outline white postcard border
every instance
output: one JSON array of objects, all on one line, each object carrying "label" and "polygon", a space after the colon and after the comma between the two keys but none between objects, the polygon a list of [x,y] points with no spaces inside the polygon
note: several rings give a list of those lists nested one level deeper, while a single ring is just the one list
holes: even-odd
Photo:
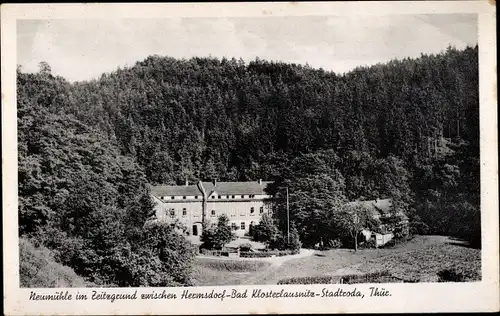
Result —
[{"label": "white postcard border", "polygon": [[[498,207],[497,124],[495,7],[486,1],[421,1],[415,2],[281,3],[161,4],[7,5],[1,6],[2,64],[3,221],[4,259],[4,302],[6,315],[43,314],[196,314],[283,313],[419,312],[490,311],[499,310]],[[473,283],[367,284],[345,285],[342,289],[349,290],[356,289],[368,293],[371,286],[389,289],[393,296],[384,298],[331,298],[293,299],[289,298],[253,299],[156,300],[114,301],[30,301],[29,296],[32,289],[19,289],[19,273],[17,211],[17,130],[15,73],[16,67],[16,19],[87,18],[112,18],[207,17],[334,15],[349,15],[412,14],[417,13],[478,13],[480,76],[481,191],[482,225],[482,281]],[[248,288],[249,294],[255,289],[297,291],[309,289],[321,293],[323,288],[334,289],[339,285],[283,286],[232,286],[181,288],[165,288],[179,297],[183,291],[204,292],[236,289],[240,291]],[[90,293],[94,290],[122,293],[160,291],[164,288],[59,289],[36,289],[37,293],[52,293],[59,291]]]}]

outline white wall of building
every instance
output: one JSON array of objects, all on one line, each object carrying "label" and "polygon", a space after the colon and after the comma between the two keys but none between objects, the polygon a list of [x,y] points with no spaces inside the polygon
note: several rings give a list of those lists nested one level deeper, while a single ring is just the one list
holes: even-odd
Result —
[{"label": "white wall of building", "polygon": [[[228,198],[224,196],[219,199],[217,194],[215,199],[209,198],[207,202],[206,219],[212,223],[216,223],[220,215],[226,214],[230,221],[230,225],[238,228],[234,231],[239,237],[249,232],[249,228],[252,223],[256,225],[260,222],[261,216],[265,213],[269,213],[270,209],[270,204],[263,199],[270,197],[266,195],[255,195],[255,198],[248,198],[248,194],[245,198]],[[193,232],[193,225],[202,222],[202,199],[195,200],[194,198],[189,199],[176,196],[174,200],[169,198],[161,199],[153,198],[156,204],[155,207],[156,216],[158,220],[170,222],[177,219],[187,227],[191,235]]]}]

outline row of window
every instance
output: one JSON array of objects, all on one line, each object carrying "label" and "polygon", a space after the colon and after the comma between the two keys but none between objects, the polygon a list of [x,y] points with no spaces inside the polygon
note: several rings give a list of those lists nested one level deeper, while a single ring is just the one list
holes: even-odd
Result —
[{"label": "row of window", "polygon": [[[188,209],[184,208],[182,210],[182,216],[187,216],[187,210]],[[252,207],[250,209],[250,214],[253,215],[255,214],[255,209],[256,208]],[[170,215],[171,217],[175,217],[175,210],[170,210]],[[216,210],[211,210],[211,216],[216,216]],[[259,213],[262,214],[264,213],[264,207],[260,207]],[[243,216],[247,214],[243,213],[239,215],[241,215]],[[230,215],[233,216],[235,215]]]},{"label": "row of window", "polygon": [[[251,198],[255,198],[255,195],[247,195],[249,196],[244,195],[240,195],[241,198],[245,198],[246,197]],[[228,199],[232,198],[233,199],[237,197],[234,195],[226,195],[226,199]],[[221,195],[218,195],[217,198],[219,199],[221,199],[225,196]],[[213,198],[211,199],[215,199],[217,197],[214,195],[210,197]]]},{"label": "row of window", "polygon": [[[187,210],[188,209],[184,208],[182,210],[182,216],[187,216]],[[175,210],[170,210],[170,215],[171,217],[175,217]]]},{"label": "row of window", "polygon": [[[241,222],[239,227],[241,230],[245,230],[246,228],[246,224],[245,222]],[[231,229],[233,230],[237,230],[238,228],[237,224],[233,222],[231,224]],[[255,225],[255,223],[256,222],[252,221],[249,226],[251,227]]]},{"label": "row of window", "polygon": [[[182,196],[182,199],[186,199],[188,197],[186,196]],[[171,200],[175,199],[175,196],[171,196],[170,199],[173,199]],[[164,200],[168,198],[165,196],[161,198]],[[197,199],[200,197],[198,196],[194,196],[195,199]]]},{"label": "row of window", "polygon": [[[255,195],[240,195],[241,198],[255,198]],[[216,199],[216,198],[220,199],[224,198],[224,195],[220,195],[216,196],[215,195],[211,196],[212,199]],[[232,198],[232,199],[236,198],[236,195],[226,195],[226,199],[228,199]],[[171,200],[175,199],[175,196],[171,196],[170,198]],[[182,196],[182,199],[187,199],[187,196]],[[168,198],[165,196],[161,198],[164,200]],[[195,199],[199,199],[199,196],[194,196]]]},{"label": "row of window", "polygon": [[[250,214],[255,214],[255,209],[256,208],[252,207],[250,209]],[[216,211],[215,210],[211,210],[211,216],[215,216],[216,215]],[[260,211],[259,209],[260,214],[263,214],[264,212],[264,207],[260,207]],[[243,216],[247,214],[244,213],[239,214]]]}]

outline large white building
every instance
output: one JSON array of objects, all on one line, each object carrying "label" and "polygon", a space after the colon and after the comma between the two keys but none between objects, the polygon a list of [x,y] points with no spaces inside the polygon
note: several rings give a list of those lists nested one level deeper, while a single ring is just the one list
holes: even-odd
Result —
[{"label": "large white building", "polygon": [[178,220],[186,226],[190,235],[199,236],[202,232],[202,224],[204,220],[210,223],[216,223],[219,215],[226,214],[230,220],[230,224],[237,236],[242,236],[249,232],[250,226],[258,224],[262,215],[271,211],[271,196],[265,191],[270,182],[259,181],[252,182],[199,182],[195,185],[187,183],[182,186],[160,185],[151,187],[151,194],[155,203],[156,218],[161,221],[173,221]]}]

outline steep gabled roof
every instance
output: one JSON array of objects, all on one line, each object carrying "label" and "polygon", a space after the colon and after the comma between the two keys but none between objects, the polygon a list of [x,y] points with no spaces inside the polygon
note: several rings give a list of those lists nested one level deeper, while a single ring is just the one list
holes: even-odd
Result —
[{"label": "steep gabled roof", "polygon": [[[216,191],[218,195],[265,195],[269,194],[265,190],[271,182],[263,181],[260,183],[257,181],[247,182],[216,182],[216,184],[209,182],[202,182],[204,188],[208,196],[214,191]],[[152,195],[160,197],[163,196],[191,196],[202,195],[196,184],[191,185],[162,185],[150,186]]]}]

